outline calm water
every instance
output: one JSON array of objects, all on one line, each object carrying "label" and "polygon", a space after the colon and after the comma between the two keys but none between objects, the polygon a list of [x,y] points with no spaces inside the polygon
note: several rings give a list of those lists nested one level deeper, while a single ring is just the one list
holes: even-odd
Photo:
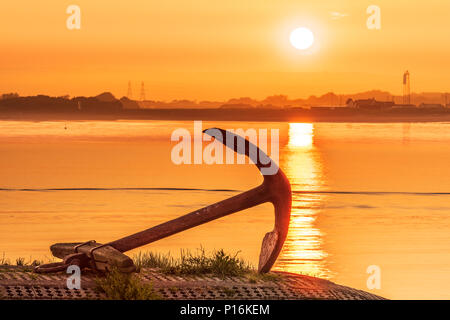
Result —
[{"label": "calm water", "polygon": [[[315,275],[391,298],[450,298],[450,123],[377,124],[332,124],[205,122],[202,127],[218,126],[225,129],[248,128],[276,128],[280,130],[280,166],[290,179],[293,190],[292,217],[288,239],[274,269]],[[263,180],[253,165],[197,165],[175,166],[170,159],[171,148],[176,144],[170,141],[170,133],[177,128],[193,129],[193,122],[26,122],[2,121],[0,128],[0,251],[12,260],[19,256],[38,258],[50,258],[49,245],[56,242],[83,241],[94,239],[100,242],[110,241],[176,217],[258,185]],[[241,255],[256,264],[263,235],[273,228],[273,208],[266,204],[215,221],[146,246],[140,249],[178,254],[180,248],[196,249],[202,246],[208,250],[225,248],[229,251],[241,251]],[[368,290],[366,268],[374,264],[381,268],[381,290]]]}]

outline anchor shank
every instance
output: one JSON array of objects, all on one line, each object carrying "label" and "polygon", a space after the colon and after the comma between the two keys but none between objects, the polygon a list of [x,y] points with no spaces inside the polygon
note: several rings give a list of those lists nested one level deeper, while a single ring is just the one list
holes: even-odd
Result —
[{"label": "anchor shank", "polygon": [[260,186],[230,198],[219,202],[172,220],[148,229],[120,239],[107,244],[122,252],[125,252],[161,239],[169,236],[208,222],[245,209],[250,208],[259,204],[270,201],[270,195],[266,191],[266,186],[263,184]]}]

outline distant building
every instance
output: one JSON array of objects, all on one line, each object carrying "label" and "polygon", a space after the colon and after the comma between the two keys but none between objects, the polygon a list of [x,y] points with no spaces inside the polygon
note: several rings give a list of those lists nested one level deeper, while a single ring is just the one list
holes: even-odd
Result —
[{"label": "distant building", "polygon": [[440,104],[429,104],[423,103],[419,105],[419,108],[430,109],[439,109],[444,108],[444,105]]},{"label": "distant building", "polygon": [[378,101],[374,99],[362,99],[358,100],[348,99],[347,102],[347,107],[351,108],[355,108],[369,110],[375,110],[388,109],[394,106],[394,102],[392,101]]},{"label": "distant building", "polygon": [[251,105],[240,103],[236,103],[234,104],[224,104],[219,108],[226,109],[246,109],[255,108]]},{"label": "distant building", "polygon": [[417,106],[412,104],[394,104],[396,105],[392,106],[392,109],[406,109],[417,108]]},{"label": "distant building", "polygon": [[5,93],[0,96],[0,99],[6,100],[7,99],[12,99],[20,97],[18,93]]},{"label": "distant building", "polygon": [[411,103],[410,81],[410,75],[409,71],[406,71],[403,76],[403,104],[408,105],[412,104]]},{"label": "distant building", "polygon": [[335,107],[325,106],[314,106],[310,108],[310,110],[315,111],[331,111],[336,109]]}]

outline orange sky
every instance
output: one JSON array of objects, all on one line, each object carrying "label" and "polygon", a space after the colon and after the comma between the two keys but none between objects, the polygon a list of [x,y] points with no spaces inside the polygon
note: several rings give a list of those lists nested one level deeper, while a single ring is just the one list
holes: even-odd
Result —
[{"label": "orange sky", "polygon": [[[288,94],[292,99],[327,92],[348,93],[380,88],[400,95],[403,70],[411,70],[412,91],[450,91],[450,42],[450,2],[446,0],[378,0],[374,1],[334,0],[309,1],[301,0],[240,0],[140,1],[134,0],[122,1],[78,0],[71,2],[53,0],[31,1],[17,0],[0,4],[0,92],[16,91],[23,95],[41,93],[56,95],[93,95],[107,90],[119,97],[126,94],[128,80],[133,81],[136,98],[141,80],[145,81],[148,99],[168,100],[182,98],[202,100],[248,96],[259,98],[274,94]],[[289,42],[289,32],[300,26],[308,27],[315,33],[316,43],[308,55],[293,48]],[[81,30],[67,30],[66,25],[66,7],[75,3],[81,7]],[[380,31],[368,30],[366,8],[374,3],[381,7],[382,27]],[[334,20],[330,12],[344,13],[345,17]]]}]

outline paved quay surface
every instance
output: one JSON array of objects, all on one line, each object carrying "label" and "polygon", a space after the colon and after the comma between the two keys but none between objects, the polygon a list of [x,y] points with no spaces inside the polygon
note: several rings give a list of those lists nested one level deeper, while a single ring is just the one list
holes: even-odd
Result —
[{"label": "paved quay surface", "polygon": [[[354,300],[379,300],[383,298],[367,292],[336,284],[330,281],[304,275],[276,272],[280,275],[275,281],[263,280],[250,280],[244,277],[228,277],[223,279],[211,276],[179,276],[163,274],[156,269],[144,269],[137,274],[141,281],[151,283],[162,299],[198,300],[231,299],[244,300],[248,299],[255,300],[276,300],[280,299],[287,300],[309,299]],[[69,290],[66,285],[68,274],[63,273],[47,274],[36,274],[32,272],[30,267],[0,266],[0,299],[106,299],[104,295],[98,292],[94,274],[83,274],[81,280],[81,290]]]}]

